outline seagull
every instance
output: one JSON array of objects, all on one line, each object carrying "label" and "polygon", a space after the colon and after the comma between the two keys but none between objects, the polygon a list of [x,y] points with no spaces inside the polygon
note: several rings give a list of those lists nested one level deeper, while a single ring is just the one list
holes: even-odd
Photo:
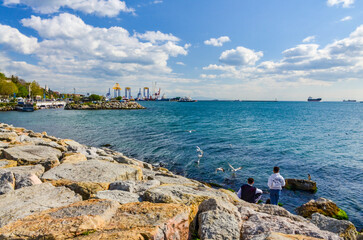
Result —
[{"label": "seagull", "polygon": [[200,160],[203,156],[204,153],[203,150],[202,150],[197,146],[196,145],[196,150],[199,154],[198,155],[198,161],[197,162],[199,166]]},{"label": "seagull", "polygon": [[185,132],[187,132],[191,133],[197,131],[195,130],[188,130]]},{"label": "seagull", "polygon": [[310,182],[311,178],[310,174],[308,174],[308,175],[308,179]]},{"label": "seagull", "polygon": [[225,171],[224,168],[220,167],[218,168],[216,168],[216,172],[220,171],[224,172]]},{"label": "seagull", "polygon": [[228,164],[231,169],[231,171],[235,173],[236,172],[242,169],[242,167],[236,168],[235,168],[228,163]]}]

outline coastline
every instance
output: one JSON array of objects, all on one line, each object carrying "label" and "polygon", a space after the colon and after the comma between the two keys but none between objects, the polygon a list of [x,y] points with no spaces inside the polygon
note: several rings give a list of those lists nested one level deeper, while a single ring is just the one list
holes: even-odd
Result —
[{"label": "coastline", "polygon": [[[4,194],[0,195],[0,216],[9,216],[0,222],[0,236],[6,239],[16,236],[29,237],[53,236],[57,239],[72,237],[88,239],[97,238],[104,239],[108,238],[135,239],[139,236],[146,236],[156,239],[170,239],[190,239],[198,237],[202,239],[219,239],[218,236],[229,236],[224,239],[262,239],[266,237],[283,236],[293,240],[296,234],[327,239],[340,239],[337,234],[321,229],[312,221],[290,213],[282,207],[262,204],[251,204],[241,200],[229,190],[212,188],[200,182],[174,174],[164,168],[154,167],[150,164],[126,156],[110,149],[89,147],[68,139],[61,139],[21,128],[16,128],[9,125],[0,123],[0,136],[1,164],[0,173],[2,177],[1,188]],[[23,196],[33,199],[33,204],[24,210]],[[70,224],[61,225],[60,220],[73,218]],[[46,207],[36,200],[39,196],[43,197],[42,202],[47,202]],[[335,224],[348,222],[328,219]],[[351,237],[354,230],[343,231]],[[83,209],[96,209],[93,214]],[[45,225],[50,223],[49,228],[44,232]],[[256,231],[256,226],[260,226],[263,230]],[[28,222],[33,222],[31,231]],[[58,191],[59,195],[48,195]],[[150,223],[158,218],[157,224]],[[76,230],[70,227],[78,226]],[[73,212],[66,211],[73,208]]]}]

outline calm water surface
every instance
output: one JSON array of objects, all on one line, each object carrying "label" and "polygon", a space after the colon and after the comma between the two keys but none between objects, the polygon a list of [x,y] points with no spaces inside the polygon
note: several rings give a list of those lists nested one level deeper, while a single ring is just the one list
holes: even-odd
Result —
[{"label": "calm water surface", "polygon": [[[0,121],[40,132],[45,131],[57,137],[74,139],[84,144],[98,147],[104,144],[111,144],[112,148],[125,154],[150,163],[162,163],[173,172],[202,181],[217,183],[235,190],[249,177],[255,178],[255,185],[267,192],[267,179],[275,165],[280,166],[282,175],[286,178],[307,178],[308,172],[318,184],[318,192],[313,194],[296,191],[283,191],[281,201],[288,210],[293,212],[295,208],[311,199],[325,197],[332,200],[348,213],[350,219],[359,229],[363,227],[362,197],[363,163],[363,103],[337,103],[277,102],[256,103],[242,102],[204,102],[188,103],[166,102],[141,102],[147,110],[129,111],[106,110],[92,111],[42,110],[31,113],[7,112],[0,113]],[[228,169],[228,162],[237,167],[244,167],[233,177],[230,172],[214,172],[217,167]],[[197,159],[196,145],[205,151],[199,166],[195,163]],[[190,134],[187,130],[195,130]],[[265,194],[264,199],[269,197]]]}]

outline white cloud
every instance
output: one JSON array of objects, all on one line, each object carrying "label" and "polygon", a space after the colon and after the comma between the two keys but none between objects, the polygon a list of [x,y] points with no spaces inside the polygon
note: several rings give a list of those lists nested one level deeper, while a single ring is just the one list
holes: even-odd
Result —
[{"label": "white cloud", "polygon": [[225,64],[238,66],[239,65],[253,65],[263,56],[263,52],[262,51],[258,52],[256,52],[253,50],[240,46],[235,49],[227,50],[222,53],[219,59],[219,61]]},{"label": "white cloud", "polygon": [[159,31],[148,31],[143,34],[135,33],[135,36],[139,38],[140,39],[152,42],[153,43],[160,41],[160,42],[164,41],[168,41],[177,42],[181,40],[171,34],[166,34],[162,33]]},{"label": "white cloud", "polygon": [[208,40],[205,40],[204,43],[206,45],[211,45],[217,47],[222,47],[225,42],[229,42],[231,41],[229,37],[227,36],[222,36],[220,37],[216,39],[217,38],[212,38]]},{"label": "white cloud", "polygon": [[[37,65],[32,65],[25,62],[16,62],[2,66],[14,74],[33,79],[42,80],[46,75],[48,84],[62,87],[77,84],[77,88],[82,87],[80,82],[94,89],[102,89],[102,83],[101,79],[109,81],[135,81],[140,78],[143,82],[150,79],[166,76],[176,82],[181,80],[173,75],[172,70],[168,65],[169,58],[187,54],[186,48],[190,45],[181,46],[176,43],[180,40],[171,34],[166,34],[158,32],[135,33],[131,36],[126,29],[121,27],[99,28],[88,25],[80,18],[71,14],[64,13],[57,16],[45,19],[33,16],[20,22],[25,26],[37,31],[42,40],[38,42],[36,38],[25,36],[15,29],[8,26],[0,25],[0,43],[24,54],[32,54],[37,60]],[[41,68],[45,75],[36,77],[27,70]],[[62,82],[68,78],[70,82]]]},{"label": "white cloud", "polygon": [[339,20],[342,22],[347,21],[353,20],[352,19],[352,17],[351,16],[347,16]]},{"label": "white cloud", "polygon": [[345,8],[349,7],[354,4],[355,0],[328,0],[327,3],[328,6],[342,5]]},{"label": "white cloud", "polygon": [[314,36],[309,36],[305,38],[301,41],[304,43],[314,42],[316,37]]},{"label": "white cloud", "polygon": [[181,62],[176,62],[177,65],[185,66],[185,63]]},{"label": "white cloud", "polygon": [[70,8],[74,10],[80,11],[87,14],[95,14],[101,16],[105,16],[112,17],[116,16],[121,12],[134,12],[134,9],[127,7],[125,1],[115,0],[4,0],[4,5],[7,6],[16,5],[20,4],[25,5],[31,8],[35,11],[44,14],[48,14],[58,12],[62,8]]},{"label": "white cloud", "polygon": [[[360,81],[363,74],[363,25],[361,25],[346,38],[332,42],[332,43],[322,47],[317,44],[300,44],[292,48],[284,50],[282,59],[275,61],[265,61],[256,66],[251,64],[218,65],[211,64],[202,70],[220,72],[216,76],[217,79],[238,79],[244,81],[256,81],[261,83],[272,82],[276,86],[282,86],[276,83],[286,83],[286,86],[330,86],[333,82],[348,81]],[[238,55],[235,50],[231,55]],[[208,77],[206,73],[203,77]],[[240,62],[236,60],[231,62]]]},{"label": "white cloud", "polygon": [[15,51],[26,54],[30,54],[34,52],[38,47],[39,46],[36,38],[32,37],[28,37],[19,32],[18,30],[9,26],[0,24],[0,44],[3,44],[8,46],[15,50]]}]

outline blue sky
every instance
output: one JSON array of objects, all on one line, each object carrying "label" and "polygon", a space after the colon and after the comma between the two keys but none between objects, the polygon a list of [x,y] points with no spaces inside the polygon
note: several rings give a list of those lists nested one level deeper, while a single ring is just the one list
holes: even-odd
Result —
[{"label": "blue sky", "polygon": [[363,99],[363,2],[353,0],[274,0],[230,0],[222,1],[212,0],[184,1],[160,0],[123,1],[117,0],[1,0],[0,5],[0,71],[17,75],[29,81],[35,80],[55,90],[69,92],[76,88],[77,92],[105,94],[116,81],[123,87],[131,87],[135,96],[139,87],[150,86],[154,80],[169,97],[187,95],[197,98],[306,100],[307,96],[321,97],[325,100]]}]

